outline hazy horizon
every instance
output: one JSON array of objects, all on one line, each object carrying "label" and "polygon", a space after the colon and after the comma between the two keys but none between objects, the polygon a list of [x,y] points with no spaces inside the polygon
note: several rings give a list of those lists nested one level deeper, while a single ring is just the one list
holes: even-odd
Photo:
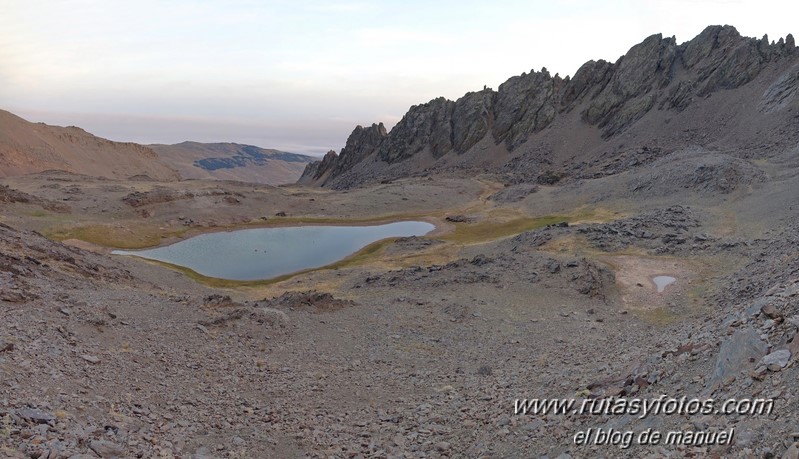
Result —
[{"label": "hazy horizon", "polygon": [[792,32],[792,15],[772,12],[793,10],[791,2],[760,3],[718,0],[660,2],[652,1],[617,1],[505,2],[488,5],[477,2],[423,2],[414,0],[401,4],[353,1],[292,3],[280,1],[191,2],[182,0],[166,4],[150,0],[127,4],[83,0],[78,2],[0,2],[5,13],[0,18],[0,107],[34,122],[77,126],[110,140],[172,144],[184,141],[241,143],[312,155],[340,149],[355,126],[383,122],[390,129],[410,107],[441,96],[454,100],[485,85],[495,89],[509,77],[545,67],[553,74],[572,75],[585,61],[603,59],[613,62],[649,35],[661,33],[685,43],[711,24],[733,24],[742,35],[778,39]]}]

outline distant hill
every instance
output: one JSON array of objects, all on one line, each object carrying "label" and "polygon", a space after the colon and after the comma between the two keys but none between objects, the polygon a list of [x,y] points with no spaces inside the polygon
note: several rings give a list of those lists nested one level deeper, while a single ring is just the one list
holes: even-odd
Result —
[{"label": "distant hill", "polygon": [[678,151],[713,151],[740,158],[763,158],[795,147],[799,138],[799,54],[792,34],[775,41],[741,36],[733,26],[710,26],[690,41],[678,45],[675,38],[656,34],[647,38],[614,62],[588,61],[571,77],[553,76],[545,69],[511,77],[495,91],[490,88],[468,93],[456,101],[439,98],[412,107],[388,133],[382,124],[355,128],[340,153],[330,151],[322,160],[309,164],[298,183],[344,189],[403,177],[443,173],[468,174],[491,173],[506,184],[527,183],[551,184],[555,181],[593,178],[618,173]]},{"label": "distant hill", "polygon": [[158,144],[149,146],[159,155],[162,160],[176,168],[184,179],[209,179],[234,180],[270,184],[275,185],[295,182],[300,176],[306,165],[315,160],[313,157],[253,146],[233,143],[210,143],[185,142],[173,145],[164,145]]},{"label": "distant hill", "polygon": [[160,160],[154,151],[149,148],[133,143],[115,142],[95,136],[77,127],[61,127],[29,122],[9,112],[0,110],[0,177],[21,175],[51,170],[61,170],[93,176],[117,179],[125,179],[135,176],[147,176],[155,180],[171,181],[180,179],[178,173]]}]

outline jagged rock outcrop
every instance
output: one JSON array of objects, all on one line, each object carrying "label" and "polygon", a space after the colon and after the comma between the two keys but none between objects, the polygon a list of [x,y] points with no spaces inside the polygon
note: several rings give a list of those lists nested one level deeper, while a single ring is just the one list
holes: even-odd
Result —
[{"label": "jagged rock outcrop", "polygon": [[673,64],[678,50],[674,38],[663,39],[661,34],[651,36],[632,48],[625,56],[621,57],[615,66],[613,74],[606,86],[592,101],[583,114],[585,121],[603,128],[605,137],[614,134],[642,116],[654,106],[657,96],[656,90],[664,87],[669,83]]},{"label": "jagged rock outcrop", "polygon": [[349,137],[344,148],[341,152],[333,170],[334,175],[339,175],[364,159],[371,153],[377,149],[387,136],[387,132],[382,122],[367,128],[360,126],[356,127]]},{"label": "jagged rock outcrop", "polygon": [[452,147],[457,153],[461,154],[467,151],[486,136],[492,130],[494,123],[494,91],[487,89],[481,91],[468,93],[456,101],[452,117]]},{"label": "jagged rock outcrop", "polygon": [[534,72],[511,78],[501,85],[496,95],[494,137],[498,142],[503,140],[511,151],[526,141],[529,134],[539,131],[551,123],[554,119],[557,112],[557,95],[562,85],[562,80],[558,77],[552,78],[545,68],[540,72]]},{"label": "jagged rock outcrop", "polygon": [[[393,178],[414,170],[412,166],[396,167],[423,152],[435,161],[449,154],[462,155],[470,151],[480,142],[492,142],[512,154],[518,150],[529,150],[507,161],[518,161],[535,149],[535,164],[549,164],[547,145],[531,147],[530,139],[550,126],[561,116],[576,116],[583,125],[597,128],[602,139],[608,140],[623,133],[653,111],[671,111],[678,114],[697,101],[719,91],[736,89],[754,80],[770,64],[799,58],[793,35],[769,44],[767,35],[761,39],[742,37],[733,26],[708,26],[693,39],[678,46],[675,38],[654,34],[634,46],[613,64],[602,60],[586,62],[570,79],[551,76],[546,68],[510,78],[495,91],[486,88],[482,91],[468,93],[454,102],[441,97],[412,107],[388,134],[381,125],[355,129],[341,155],[329,154],[320,162],[308,165],[299,183],[345,188],[379,178],[390,170]],[[758,104],[762,113],[787,105],[799,92],[799,72],[796,67],[771,86]]]},{"label": "jagged rock outcrop", "polygon": [[376,150],[387,136],[386,130],[382,122],[367,128],[358,125],[349,136],[345,146],[338,155],[332,149],[319,161],[313,162],[307,166],[299,183],[319,182],[323,184],[332,176],[339,176],[363,160],[370,154]]},{"label": "jagged rock outcrop", "polygon": [[303,184],[308,184],[313,183],[316,181],[322,185],[329,176],[336,164],[338,156],[334,150],[329,150],[322,159],[323,160],[313,162],[307,165],[298,183]]},{"label": "jagged rock outcrop", "polygon": [[572,79],[567,77],[561,96],[560,105],[565,110],[571,110],[578,101],[587,96],[593,99],[603,89],[612,76],[613,64],[603,60],[595,61],[591,60],[582,65],[577,71]]},{"label": "jagged rock outcrop", "polygon": [[451,121],[455,103],[442,97],[424,104],[411,107],[407,113],[392,130],[390,134],[377,150],[377,158],[388,163],[392,163],[404,160],[427,148],[437,159],[452,150],[452,128]]}]

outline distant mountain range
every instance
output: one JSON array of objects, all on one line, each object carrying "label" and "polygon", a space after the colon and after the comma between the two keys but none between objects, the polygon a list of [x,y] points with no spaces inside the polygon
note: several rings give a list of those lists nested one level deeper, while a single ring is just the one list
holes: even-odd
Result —
[{"label": "distant mountain range", "polygon": [[176,168],[184,179],[220,179],[272,184],[292,183],[300,176],[306,165],[315,160],[313,157],[271,149],[264,149],[259,147],[234,143],[209,143],[184,142],[174,145],[149,145],[164,161]]},{"label": "distant mountain range", "polygon": [[209,143],[185,142],[174,145],[155,145],[147,146],[126,142],[115,142],[95,136],[77,127],[61,127],[29,122],[9,112],[0,110],[0,177],[22,175],[50,170],[60,170],[87,175],[115,179],[148,178],[159,181],[170,181],[184,179],[211,179],[232,180],[276,185],[296,182],[307,164],[313,161],[313,157],[234,143]]},{"label": "distant mountain range", "polygon": [[796,146],[799,139],[799,54],[792,34],[778,41],[744,37],[733,26],[710,26],[690,41],[678,45],[674,37],[651,35],[613,63],[601,60],[587,62],[571,77],[552,76],[545,68],[510,78],[495,91],[489,88],[467,94],[455,101],[440,98],[412,107],[389,133],[381,123],[355,128],[340,153],[330,152],[321,160],[308,165],[299,183],[342,189],[409,176],[443,172],[456,173],[492,173],[505,183],[536,182],[549,185],[553,180],[589,178],[620,172],[626,167],[647,163],[667,154],[683,149],[720,151],[733,156],[748,158],[767,156]]}]

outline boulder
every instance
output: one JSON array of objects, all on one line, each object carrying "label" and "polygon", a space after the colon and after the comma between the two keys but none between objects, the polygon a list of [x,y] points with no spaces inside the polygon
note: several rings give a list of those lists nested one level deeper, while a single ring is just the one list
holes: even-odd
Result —
[{"label": "boulder", "polygon": [[752,369],[768,351],[768,345],[760,339],[759,334],[753,329],[748,327],[737,331],[722,342],[715,365],[714,371],[708,383],[712,389],[723,385],[732,378],[738,376],[741,372]]}]

